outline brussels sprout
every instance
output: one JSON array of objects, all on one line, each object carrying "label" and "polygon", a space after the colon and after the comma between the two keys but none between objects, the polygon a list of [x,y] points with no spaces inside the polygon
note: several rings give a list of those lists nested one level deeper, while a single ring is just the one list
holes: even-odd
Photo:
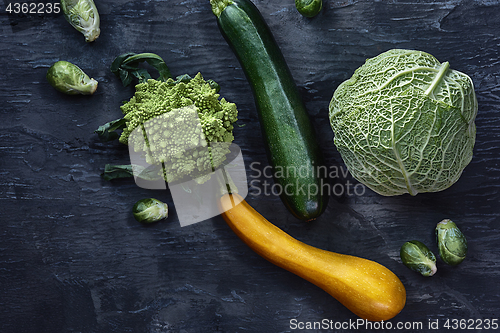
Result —
[{"label": "brussels sprout", "polygon": [[400,256],[403,264],[412,270],[420,273],[424,276],[431,276],[435,274],[437,270],[436,263],[436,258],[434,254],[429,250],[427,246],[419,241],[413,240],[414,241],[409,241],[403,244],[400,251]]},{"label": "brussels sprout", "polygon": [[140,199],[142,200],[137,201],[133,207],[133,214],[136,220],[140,222],[146,223],[150,223],[159,221],[168,217],[168,205],[156,199],[152,198]]},{"label": "brussels sprout", "polygon": [[321,11],[323,4],[322,0],[295,0],[295,4],[296,8],[300,14],[306,17],[311,18],[315,16]]},{"label": "brussels sprout", "polygon": [[96,80],[92,79],[77,66],[67,61],[58,61],[51,66],[47,72],[46,77],[49,83],[57,90],[70,95],[80,94],[87,95],[93,94],[97,88],[98,83]]},{"label": "brussels sprout", "polygon": [[84,35],[86,42],[91,42],[98,38],[100,33],[100,19],[98,11],[93,1],[94,0],[61,0],[61,4],[62,10],[67,21],[78,31]]},{"label": "brussels sprout", "polygon": [[448,219],[445,219],[438,223],[435,230],[436,232],[436,237],[440,258],[446,263],[453,266],[461,263],[465,258],[468,250],[466,238],[454,222]]}]

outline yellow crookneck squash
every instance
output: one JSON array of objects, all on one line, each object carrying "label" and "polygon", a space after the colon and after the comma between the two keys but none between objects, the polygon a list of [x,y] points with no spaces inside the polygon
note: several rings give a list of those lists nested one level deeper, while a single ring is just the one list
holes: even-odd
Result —
[{"label": "yellow crookneck squash", "polygon": [[404,307],[406,300],[406,291],[400,279],[390,270],[376,262],[358,257],[336,253],[315,248],[295,239],[268,221],[237,194],[226,194],[219,200],[223,218],[235,233],[253,250],[268,261],[293,273],[320,287],[361,318],[372,321],[389,320],[398,314]]}]

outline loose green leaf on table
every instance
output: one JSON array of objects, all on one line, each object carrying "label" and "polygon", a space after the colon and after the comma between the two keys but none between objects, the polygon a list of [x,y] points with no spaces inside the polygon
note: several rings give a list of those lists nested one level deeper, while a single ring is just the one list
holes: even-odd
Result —
[{"label": "loose green leaf on table", "polygon": [[106,164],[104,171],[101,175],[103,179],[109,181],[114,179],[127,178],[134,177],[134,175],[139,178],[146,180],[151,181],[162,179],[162,173],[161,166],[157,166],[153,165],[148,167],[145,167],[137,165],[118,165]]},{"label": "loose green leaf on table", "polygon": [[132,83],[135,77],[141,84],[152,78],[147,69],[138,67],[141,63],[146,62],[157,70],[159,74],[158,81],[166,81],[172,77],[168,67],[161,57],[152,53],[142,53],[138,54],[130,52],[131,53],[125,53],[115,58],[111,66],[111,70],[122,82],[125,87]]},{"label": "loose green leaf on table", "polygon": [[112,141],[119,138],[120,136],[116,131],[116,130],[123,129],[126,125],[126,121],[123,117],[119,119],[115,120],[107,123],[98,127],[98,129],[93,133],[96,133],[101,141],[105,142],[110,141]]}]

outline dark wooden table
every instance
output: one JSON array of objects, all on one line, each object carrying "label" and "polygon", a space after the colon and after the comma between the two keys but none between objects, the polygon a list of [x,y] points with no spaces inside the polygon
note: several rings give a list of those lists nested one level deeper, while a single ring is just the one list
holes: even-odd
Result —
[{"label": "dark wooden table", "polygon": [[[181,229],[169,191],[142,190],[131,180],[107,182],[99,177],[106,163],[128,164],[128,148],[118,143],[101,143],[93,132],[101,124],[120,117],[119,105],[133,95],[133,87],[124,88],[109,68],[115,56],[127,52],[154,52],[164,59],[174,75],[202,73],[220,83],[222,96],[238,105],[240,114],[234,140],[242,149],[249,181],[257,178],[251,167],[268,165],[250,88],[236,59],[219,32],[208,1],[144,1],[102,0],[97,3],[101,16],[101,37],[90,45],[59,15],[16,15],[5,12],[9,1],[4,0],[0,15],[0,332],[315,332],[295,328],[294,323],[327,323],[333,332],[337,326],[359,319],[324,291],[257,256],[237,238],[219,216]],[[430,331],[429,325],[464,324],[485,328],[500,319],[500,194],[500,0],[403,1],[340,1],[326,0],[324,10],[314,19],[305,19],[296,12],[293,1],[255,0],[280,45],[313,120],[329,166],[346,169],[332,141],[333,136],[328,119],[328,104],[336,87],[367,59],[391,48],[421,49],[472,77],[478,98],[477,137],[473,160],[455,185],[440,193],[383,197],[367,189],[360,195],[332,197],[325,215],[310,224],[295,220],[276,197],[250,192],[247,201],[275,224],[303,242],[325,249],[372,259],[388,267],[400,277],[407,290],[407,306],[390,322],[393,327],[415,325],[408,332]],[[399,258],[399,248],[406,240],[419,239],[435,250],[433,231],[435,224],[446,217],[458,223],[470,242],[467,261],[453,268],[438,262],[438,274],[427,279],[403,266]],[[47,68],[60,59],[75,63],[100,83],[94,96],[66,96],[54,90],[45,79]],[[153,195],[171,205],[169,220],[146,227],[135,221],[130,211],[136,200]],[[340,174],[338,182],[358,184]]]}]

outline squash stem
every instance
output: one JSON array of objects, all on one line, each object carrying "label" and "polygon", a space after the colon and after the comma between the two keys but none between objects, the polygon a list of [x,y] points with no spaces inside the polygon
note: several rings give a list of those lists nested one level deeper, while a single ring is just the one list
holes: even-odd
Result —
[{"label": "squash stem", "polygon": [[210,0],[210,3],[212,7],[212,12],[218,17],[219,17],[226,7],[232,4],[234,2],[231,0]]}]

